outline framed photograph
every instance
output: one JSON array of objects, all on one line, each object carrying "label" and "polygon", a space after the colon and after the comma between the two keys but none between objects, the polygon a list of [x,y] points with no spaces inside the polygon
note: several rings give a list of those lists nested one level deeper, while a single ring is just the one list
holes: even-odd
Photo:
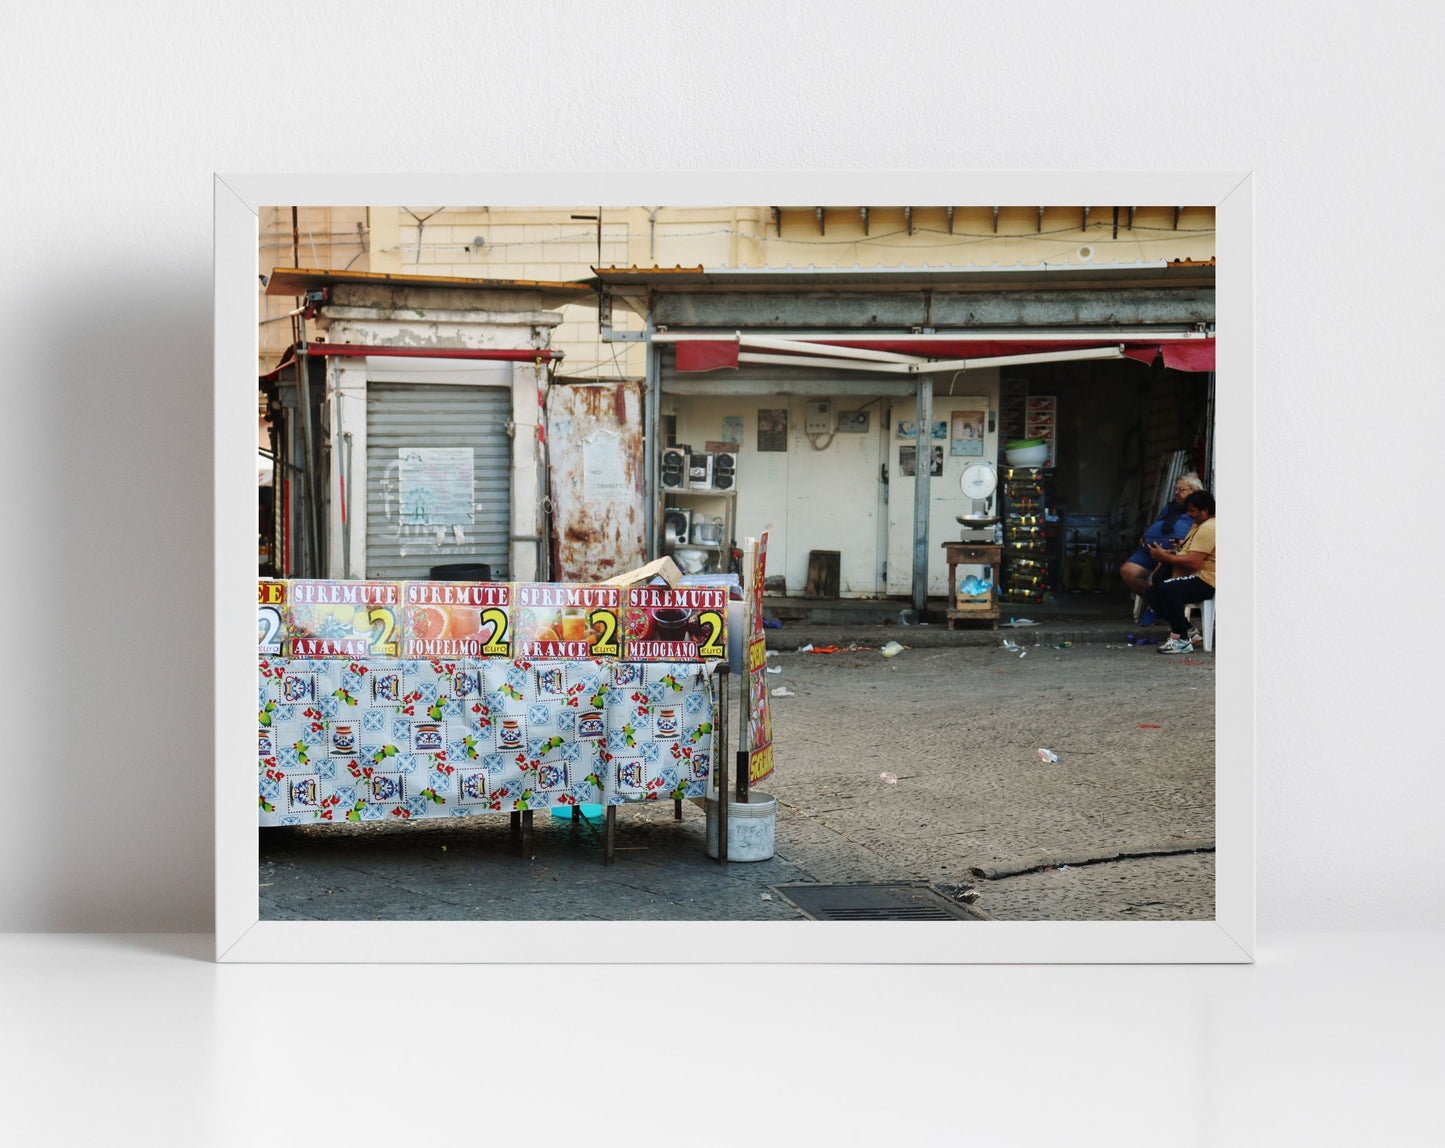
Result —
[{"label": "framed photograph", "polygon": [[[557,202],[557,182],[538,175],[220,176],[215,179],[215,782],[216,958],[224,962],[1248,962],[1254,958],[1252,179],[1247,173],[591,174],[567,191],[594,206]],[[904,651],[883,672],[923,697],[930,674],[952,691],[936,721],[956,721],[968,774],[1006,779],[1000,804],[983,810],[965,775],[910,753],[899,725],[896,754],[843,781],[857,800],[812,806],[815,770],[852,758],[845,728],[832,744],[808,748],[795,726],[804,706],[849,712],[848,685],[825,660],[728,638],[724,598],[729,545],[769,534],[765,583],[797,597],[810,576],[905,607],[913,564],[928,599],[948,593],[959,483],[943,479],[944,442],[950,456],[983,459],[986,413],[938,406],[957,374],[974,369],[955,394],[1000,401],[999,369],[977,365],[1005,358],[1073,418],[1091,378],[1123,392],[1161,358],[1170,386],[1213,422],[1198,462],[1225,512],[1226,584],[1217,593],[1211,650],[1157,658],[1151,649],[1093,642],[1084,649],[946,647],[952,677]],[[679,659],[695,649],[782,669],[766,794],[720,776],[746,723],[721,721],[708,674]],[[798,823],[788,805],[819,817],[845,847],[868,812],[928,801],[927,825],[872,853],[868,881],[836,884],[794,847]],[[617,608],[569,596],[607,579],[599,558],[632,547],[639,566],[670,548],[695,585],[650,614],[647,658],[629,661],[625,640],[646,602]],[[1069,314],[1114,314],[1131,292],[1180,302],[1145,331],[1029,319],[1016,304],[1035,282],[1068,268]],[[629,916],[608,880],[647,850],[648,864],[679,888],[740,895],[714,916],[685,908],[692,893]],[[828,327],[805,321],[819,290],[814,264],[868,265],[854,248],[881,234],[906,244],[839,296]],[[836,411],[882,401],[873,433],[789,435],[790,401],[828,398]],[[1024,747],[965,731],[971,706],[1000,706],[1011,681],[1033,721]],[[713,250],[670,248],[750,206],[750,268],[726,268]],[[1168,793],[1122,825],[1087,804],[1143,777]],[[1065,698],[1069,682],[1114,682],[1112,693],[1041,719],[1040,697]],[[880,330],[877,300],[928,296],[928,330],[903,313]],[[936,252],[955,242],[994,243],[995,231],[1026,254],[994,260],[967,246],[968,257]],[[964,313],[988,297],[1015,328],[992,326],[986,347]],[[884,489],[892,439],[918,501]],[[518,661],[510,642],[585,652],[553,662]],[[566,898],[538,888],[537,865],[567,866]],[[746,855],[738,827],[756,818],[771,832],[757,857]],[[1140,708],[1165,674],[1176,688],[1159,710]],[[911,208],[791,208],[789,204],[954,204]],[[728,810],[728,865],[719,865],[719,804]],[[248,598],[258,584],[257,643],[248,635]],[[832,918],[821,885],[842,899],[848,918]],[[648,208],[664,213],[647,259]],[[920,439],[931,445],[927,477],[915,474]],[[455,642],[457,657],[410,657]],[[306,609],[291,614],[293,587],[305,584]],[[1070,815],[1029,822],[1030,808]]]}]

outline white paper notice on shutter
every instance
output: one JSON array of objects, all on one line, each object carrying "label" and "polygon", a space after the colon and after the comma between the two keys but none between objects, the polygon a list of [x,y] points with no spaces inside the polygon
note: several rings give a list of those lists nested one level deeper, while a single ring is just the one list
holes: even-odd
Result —
[{"label": "white paper notice on shutter", "polygon": [[474,523],[474,449],[465,448],[399,448],[398,485],[401,507],[401,523],[406,525],[448,526]]},{"label": "white paper notice on shutter", "polygon": [[583,498],[588,502],[610,502],[625,499],[629,494],[629,484],[621,455],[620,436],[617,432],[599,431],[582,442]]}]

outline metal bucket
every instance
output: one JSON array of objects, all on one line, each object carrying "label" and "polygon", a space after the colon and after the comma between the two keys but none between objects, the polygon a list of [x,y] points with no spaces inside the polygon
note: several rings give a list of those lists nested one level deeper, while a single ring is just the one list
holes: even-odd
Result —
[{"label": "metal bucket", "polygon": [[[767,860],[774,856],[777,801],[772,795],[755,791],[746,803],[729,801],[727,812],[728,822],[728,860],[742,862]],[[710,795],[706,800],[707,854],[715,859],[718,855],[718,801]]]}]

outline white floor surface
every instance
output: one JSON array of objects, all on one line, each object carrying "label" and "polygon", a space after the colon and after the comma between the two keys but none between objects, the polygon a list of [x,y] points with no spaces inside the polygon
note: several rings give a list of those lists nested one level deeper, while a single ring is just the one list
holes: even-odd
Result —
[{"label": "white floor surface", "polygon": [[1445,1141],[1435,1095],[1445,1074],[1445,934],[1261,936],[1255,966],[700,966],[214,965],[211,936],[8,935],[0,938],[0,1104],[6,1144],[270,1145],[500,1143],[515,1136],[540,1144],[1199,1145],[1434,1145]]}]

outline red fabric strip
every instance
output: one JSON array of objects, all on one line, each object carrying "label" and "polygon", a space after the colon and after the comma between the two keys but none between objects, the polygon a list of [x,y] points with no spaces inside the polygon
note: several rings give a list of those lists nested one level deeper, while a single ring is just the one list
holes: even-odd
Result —
[{"label": "red fabric strip", "polygon": [[679,372],[688,371],[707,371],[722,368],[738,369],[739,342],[735,339],[729,340],[710,340],[682,341],[676,344],[676,368]]},{"label": "red fabric strip", "polygon": [[1214,371],[1216,367],[1215,340],[1211,339],[1176,343],[1167,343],[1163,345],[1164,366],[1177,370],[1201,372],[1206,371]]}]

